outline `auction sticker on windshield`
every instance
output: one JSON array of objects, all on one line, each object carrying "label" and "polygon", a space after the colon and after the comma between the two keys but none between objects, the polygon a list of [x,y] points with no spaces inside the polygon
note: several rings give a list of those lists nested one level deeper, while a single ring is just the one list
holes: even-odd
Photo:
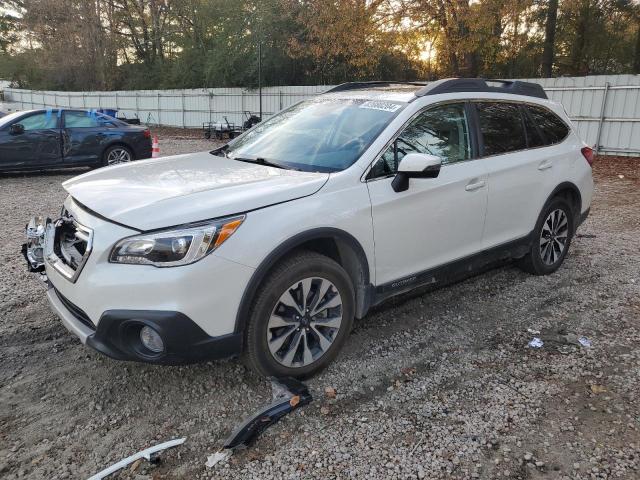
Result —
[{"label": "auction sticker on windshield", "polygon": [[373,109],[391,112],[394,112],[401,108],[403,105],[395,103],[380,101],[367,101],[359,106],[359,108]]}]

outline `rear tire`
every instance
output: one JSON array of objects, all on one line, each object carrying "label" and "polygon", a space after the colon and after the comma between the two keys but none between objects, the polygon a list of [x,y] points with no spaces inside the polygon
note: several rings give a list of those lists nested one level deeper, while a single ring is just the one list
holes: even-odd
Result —
[{"label": "rear tire", "polygon": [[518,266],[526,272],[536,275],[545,275],[555,272],[562,264],[568,252],[575,230],[575,219],[573,211],[567,200],[561,197],[556,197],[546,205],[539,217],[535,227],[529,253],[517,261]]},{"label": "rear tire", "polygon": [[126,147],[122,145],[115,145],[106,149],[103,154],[102,163],[103,166],[108,166],[115,165],[123,163],[128,163],[134,160],[134,156],[130,148]]},{"label": "rear tire", "polygon": [[279,264],[266,278],[256,296],[245,335],[244,363],[257,373],[264,376],[307,378],[322,370],[337,356],[352,328],[355,311],[355,294],[350,278],[343,268],[333,260],[323,255],[305,251],[297,254]]}]

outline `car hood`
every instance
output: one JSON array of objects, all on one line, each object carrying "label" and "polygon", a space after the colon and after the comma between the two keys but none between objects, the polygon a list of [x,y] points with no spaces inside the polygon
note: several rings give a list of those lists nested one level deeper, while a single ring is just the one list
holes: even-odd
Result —
[{"label": "car hood", "polygon": [[238,161],[212,155],[206,152],[136,162],[98,169],[63,182],[63,187],[76,201],[105,218],[141,230],[148,230],[184,224],[248,211],[314,194],[326,183],[330,174],[289,170]]}]

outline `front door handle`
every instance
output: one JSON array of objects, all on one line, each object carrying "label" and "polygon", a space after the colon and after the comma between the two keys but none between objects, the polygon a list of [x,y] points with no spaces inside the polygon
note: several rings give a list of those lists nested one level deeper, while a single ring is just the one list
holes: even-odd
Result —
[{"label": "front door handle", "polygon": [[465,186],[465,190],[470,192],[473,191],[477,190],[484,187],[486,183],[484,182],[486,181],[478,181],[474,180]]},{"label": "front door handle", "polygon": [[550,160],[547,160],[543,161],[539,164],[538,169],[539,170],[541,171],[549,169],[553,167],[553,162]]}]

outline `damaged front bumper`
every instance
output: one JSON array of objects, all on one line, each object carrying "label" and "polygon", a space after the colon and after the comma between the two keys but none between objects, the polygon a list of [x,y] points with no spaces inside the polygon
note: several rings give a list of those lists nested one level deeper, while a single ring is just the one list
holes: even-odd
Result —
[{"label": "damaged front bumper", "polygon": [[[55,286],[56,282],[62,284],[59,289],[69,288],[76,280],[91,251],[92,231],[69,217],[54,221],[34,216],[26,226],[27,241],[22,247],[22,252],[30,272],[37,273],[47,286],[47,297],[52,310],[60,319],[65,327],[85,344],[97,351],[115,359],[170,365],[178,365],[237,356],[241,351],[242,335],[237,333],[211,337],[197,324],[185,314],[175,311],[133,309],[129,310],[105,310],[95,323],[84,310],[70,300]],[[141,343],[141,332],[144,327],[150,328],[161,337],[164,348],[161,352],[152,352]],[[51,269],[49,278],[46,273],[47,268]],[[74,238],[77,232],[80,239]],[[74,226],[65,224],[74,222]],[[79,246],[77,250],[73,245]]]},{"label": "damaged front bumper", "polygon": [[[218,337],[210,337],[193,321],[180,312],[160,311],[139,311],[115,310],[104,312],[96,328],[83,311],[64,297],[49,283],[47,296],[52,309],[61,320],[66,328],[80,339],[82,343],[103,354],[115,359],[167,365],[179,365],[232,357],[240,354],[242,337],[240,334],[231,334]],[[145,326],[150,327],[162,337],[165,348],[163,352],[155,353],[148,350],[140,343],[140,331]]]},{"label": "damaged front bumper", "polygon": [[22,245],[22,253],[26,260],[29,271],[35,273],[44,273],[45,269],[44,256],[47,226],[51,223],[51,219],[40,217],[33,217],[25,227],[25,231],[27,239],[26,243]]}]

